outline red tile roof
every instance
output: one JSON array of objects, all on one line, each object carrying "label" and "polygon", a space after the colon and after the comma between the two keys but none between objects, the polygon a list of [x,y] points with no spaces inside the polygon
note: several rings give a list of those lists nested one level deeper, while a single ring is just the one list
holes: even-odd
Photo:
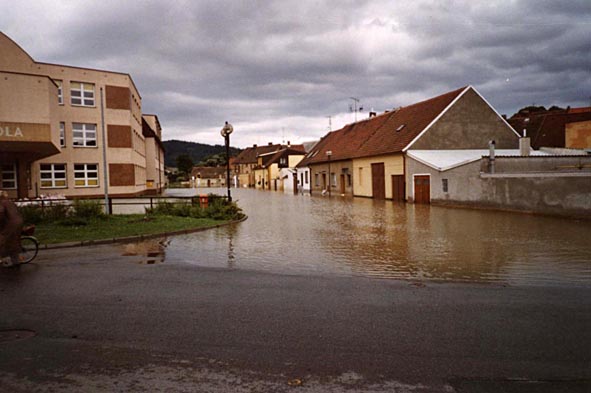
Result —
[{"label": "red tile roof", "polygon": [[327,133],[297,167],[301,167],[316,163],[326,162],[328,158],[327,151],[332,153],[330,157],[332,161],[352,159],[401,152],[410,143],[456,99],[468,88],[464,87],[436,97],[404,107],[355,123],[346,126],[339,130]]},{"label": "red tile roof", "polygon": [[204,179],[202,178],[216,178],[225,177],[226,173],[226,166],[221,166],[219,167],[193,167],[190,175]]},{"label": "red tile roof", "polygon": [[[265,145],[259,146],[255,145],[251,147],[245,149],[236,157],[235,164],[256,164],[258,156],[265,154],[272,153],[279,151],[283,149],[288,148],[288,146],[279,144],[272,144],[270,145]],[[305,154],[305,150],[304,146],[300,144],[301,145],[290,145],[289,149],[293,150],[298,151]]]}]

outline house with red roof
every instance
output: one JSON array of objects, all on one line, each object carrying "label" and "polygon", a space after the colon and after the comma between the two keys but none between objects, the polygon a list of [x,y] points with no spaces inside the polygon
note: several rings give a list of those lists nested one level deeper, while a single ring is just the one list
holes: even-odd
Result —
[{"label": "house with red roof", "polygon": [[295,166],[302,160],[306,153],[303,145],[290,145],[282,147],[280,150],[259,155],[257,165],[254,169],[255,184],[255,188],[278,191],[292,191],[297,190],[297,184],[293,183],[298,180],[295,174]]},{"label": "house with red roof", "polygon": [[532,112],[520,112],[512,116],[508,121],[513,126],[516,131],[531,138],[531,144],[534,149],[547,148],[559,148],[591,150],[591,107],[584,107],[582,108],[571,108],[555,110],[547,110]]},{"label": "house with red roof", "polygon": [[259,146],[255,144],[251,147],[245,148],[235,159],[233,165],[234,170],[237,174],[239,186],[242,187],[255,187],[255,178],[254,171],[258,164],[258,157],[264,154],[277,152],[283,147],[279,144],[268,143],[268,145]]},{"label": "house with red roof", "polygon": [[[350,124],[326,135],[302,161],[297,168],[309,168],[312,184],[312,192],[369,197],[376,199],[415,200],[415,184],[422,196],[430,186],[428,176],[407,171],[405,162],[408,150],[443,150],[482,149],[487,147],[490,140],[495,140],[497,147],[503,149],[517,148],[519,135],[471,85],[407,106],[398,108],[356,123]],[[417,202],[430,202],[428,197]]]}]

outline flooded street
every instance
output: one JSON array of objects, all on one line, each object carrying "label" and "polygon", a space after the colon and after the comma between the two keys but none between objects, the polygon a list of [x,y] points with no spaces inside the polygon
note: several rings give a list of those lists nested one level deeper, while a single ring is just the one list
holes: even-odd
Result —
[{"label": "flooded street", "polygon": [[[248,216],[247,221],[231,226],[172,238],[166,249],[166,259],[202,266],[265,271],[286,274],[315,274],[367,276],[392,279],[481,282],[515,285],[566,285],[591,286],[591,222],[513,213],[394,203],[361,198],[347,199],[339,197],[299,196],[245,189],[232,190],[232,195]],[[175,190],[171,192],[189,194],[195,190]],[[216,190],[222,195],[225,190]]]}]

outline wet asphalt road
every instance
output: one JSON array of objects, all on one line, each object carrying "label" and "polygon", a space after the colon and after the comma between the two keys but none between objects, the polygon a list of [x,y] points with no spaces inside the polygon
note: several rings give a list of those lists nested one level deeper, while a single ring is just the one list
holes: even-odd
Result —
[{"label": "wet asphalt road", "polygon": [[[591,392],[591,287],[515,287],[481,284],[416,282],[316,275],[283,275],[241,270],[203,268],[168,259],[165,264],[141,265],[132,258],[121,256],[121,246],[101,246],[71,249],[43,251],[37,263],[22,267],[19,271],[0,270],[0,366],[0,392],[51,391],[136,391],[273,392],[292,391],[307,392],[336,391],[379,392]],[[24,330],[36,332],[29,338]]]}]

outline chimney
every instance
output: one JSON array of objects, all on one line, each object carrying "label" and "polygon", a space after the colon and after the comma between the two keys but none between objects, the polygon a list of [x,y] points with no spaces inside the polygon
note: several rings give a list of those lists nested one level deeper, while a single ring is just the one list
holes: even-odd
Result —
[{"label": "chimney", "polygon": [[375,117],[377,116],[377,112],[373,111],[370,111],[369,114],[369,118]]},{"label": "chimney", "polygon": [[493,174],[495,173],[495,142],[496,141],[493,140],[489,141],[489,163],[490,173]]},{"label": "chimney", "polygon": [[531,152],[531,146],[530,139],[527,135],[527,131],[525,128],[523,131],[523,135],[524,136],[519,139],[519,147],[520,155],[523,156],[529,156]]},{"label": "chimney", "polygon": [[268,142],[268,146],[272,146],[273,145],[272,142]]},{"label": "chimney", "polygon": [[287,141],[287,146],[288,148],[292,146],[291,145],[290,141]]},{"label": "chimney", "polygon": [[257,148],[257,144],[253,144],[253,148]]}]

